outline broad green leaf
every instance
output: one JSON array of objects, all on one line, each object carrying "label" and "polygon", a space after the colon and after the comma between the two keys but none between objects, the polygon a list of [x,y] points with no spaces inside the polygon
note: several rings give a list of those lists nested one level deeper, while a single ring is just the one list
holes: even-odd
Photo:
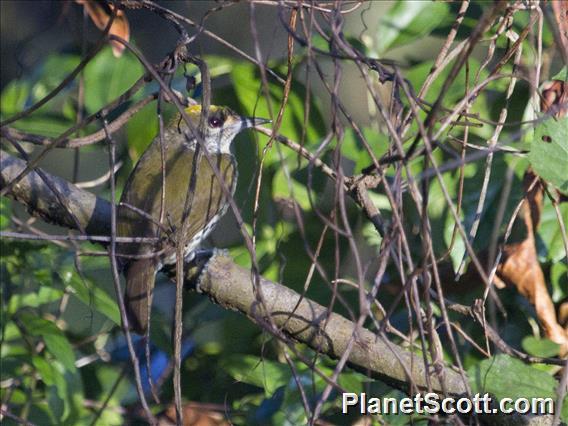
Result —
[{"label": "broad green leaf", "polygon": [[20,318],[28,333],[38,337],[42,337],[50,353],[69,371],[76,372],[75,361],[75,357],[73,349],[71,345],[61,330],[52,322],[45,319],[28,314],[22,314]]},{"label": "broad green leaf", "polygon": [[60,273],[63,283],[70,286],[73,290],[73,295],[90,308],[94,309],[104,315],[116,324],[120,324],[120,315],[116,301],[112,298],[103,290],[87,279],[83,280],[76,272],[73,266],[67,264]]},{"label": "broad green leaf", "polygon": [[[204,58],[207,63],[209,69],[210,75],[212,79],[225,75],[230,74],[233,67],[234,61],[230,58],[225,56],[215,55],[204,55]],[[197,84],[201,83],[201,77],[199,72],[195,75]]]},{"label": "broad green leaf", "polygon": [[[127,124],[127,131],[128,149],[129,155],[133,162],[137,161],[142,154],[152,141],[158,134],[158,119],[155,102],[146,106],[130,119]],[[167,122],[164,120],[164,127]]]},{"label": "broad green leaf", "polygon": [[444,21],[449,12],[449,8],[447,4],[443,2],[415,1],[406,0],[396,2],[381,20],[379,28],[375,37],[376,42],[375,47],[378,54],[382,54],[391,48],[412,42],[429,34],[439,25]]},{"label": "broad green leaf", "polygon": [[62,335],[61,330],[53,322],[37,316],[31,314],[31,313],[26,312],[18,316],[27,331],[34,336],[43,336],[49,334]]},{"label": "broad green leaf", "polygon": [[552,300],[556,303],[558,303],[565,298],[568,297],[568,267],[565,262],[557,262],[552,265],[550,273],[550,277],[552,289],[552,295],[551,293]]},{"label": "broad green leaf", "polygon": [[104,48],[85,68],[84,73],[85,95],[85,105],[88,112],[93,113],[97,111],[111,101],[118,97],[143,75],[144,70],[139,61],[130,55],[124,55],[120,58],[115,58],[110,48]]},{"label": "broad green leaf", "polygon": [[0,96],[0,111],[3,117],[4,118],[22,111],[28,98],[30,91],[30,85],[28,82],[19,80],[14,80],[6,85]]},{"label": "broad green leaf", "polygon": [[[277,171],[273,179],[273,198],[276,199],[292,200],[298,203],[303,210],[307,211],[311,210],[310,195],[306,187],[290,176],[286,176],[283,166],[277,170]],[[313,200],[316,194],[312,192],[311,195]]]},{"label": "broad green leaf", "polygon": [[551,78],[551,80],[557,80],[568,81],[568,67],[563,67],[558,73]]},{"label": "broad green leaf", "polygon": [[46,286],[39,287],[38,293],[34,292],[25,294],[16,294],[11,297],[8,304],[8,313],[14,313],[19,309],[23,307],[37,307],[60,299],[63,291]]},{"label": "broad green leaf", "polygon": [[[454,218],[451,214],[447,214],[446,220],[446,224],[444,228],[444,242],[449,250],[451,245],[450,256],[454,272],[457,272],[465,255],[466,249],[465,243],[463,237],[459,231],[455,226],[455,222]],[[460,216],[464,216],[461,213]]]},{"label": "broad green leaf", "polygon": [[525,364],[521,361],[504,354],[500,354],[489,359],[485,359],[475,366],[468,370],[468,376],[474,392],[487,393],[493,394],[497,399],[508,398],[517,398],[548,397],[555,398],[555,394],[558,384],[556,380],[549,374]]},{"label": "broad green leaf", "polygon": [[[305,110],[304,106],[307,96],[305,87],[300,83],[295,81],[290,92],[280,128],[279,133],[290,138],[294,141],[300,143],[313,144],[319,141],[324,131],[323,125],[324,121],[312,95],[310,106],[310,115],[306,120],[304,114]],[[234,65],[231,75],[237,98],[242,106],[243,112],[257,117],[270,118],[268,105],[262,90],[262,84],[257,67],[247,63],[239,63]],[[274,116],[278,113],[283,94],[283,87],[279,84],[275,83],[270,80],[268,90],[270,95]],[[274,145],[268,152],[265,162],[266,167],[281,160]],[[266,136],[258,136],[261,141],[259,145],[259,154],[260,156],[267,140]],[[292,156],[295,160],[298,155],[290,150],[285,150],[284,156]]]},{"label": "broad green leaf", "polygon": [[3,230],[7,228],[10,224],[11,204],[9,199],[3,197],[0,201],[0,230]]},{"label": "broad green leaf", "polygon": [[560,350],[560,345],[548,339],[538,339],[533,336],[528,336],[523,339],[522,344],[523,349],[528,353],[535,356],[546,357],[553,357],[558,355]]},{"label": "broad green leaf", "polygon": [[[360,173],[365,168],[373,164],[372,158],[368,151],[362,142],[352,129],[347,128],[341,146],[341,154],[355,163],[354,168],[354,173]],[[376,159],[380,159],[387,151],[389,147],[389,141],[387,135],[367,127],[362,130],[363,135],[373,153]]]},{"label": "broad green leaf", "polygon": [[374,247],[380,247],[383,239],[373,224],[369,222],[365,222],[362,228],[362,234],[367,244]]},{"label": "broad green leaf", "polygon": [[[41,66],[39,79],[35,82],[32,89],[33,101],[36,102],[44,97],[64,81],[73,70],[77,67],[80,62],[80,57],[76,55],[58,54],[53,54],[48,56],[44,63]],[[70,90],[74,87],[72,84],[63,90]]]},{"label": "broad green leaf", "polygon": [[[426,79],[435,61],[423,61],[408,70],[406,77],[410,82],[417,93],[419,91]],[[466,70],[462,68],[447,92],[444,98],[444,104],[451,105],[461,99],[465,96]],[[450,68],[446,67],[433,81],[424,99],[429,102],[434,102],[437,98],[449,73]],[[473,83],[472,73],[474,76],[479,67],[479,62],[472,58],[469,63],[470,71],[470,84]],[[482,73],[482,79],[487,74]]]},{"label": "broad green leaf", "polygon": [[73,349],[71,345],[67,339],[63,334],[49,334],[42,336],[45,342],[48,350],[54,355],[56,359],[60,361],[63,366],[69,371],[74,372],[76,371],[75,362],[75,355]]},{"label": "broad green leaf", "polygon": [[10,402],[13,404],[21,405],[25,403],[29,400],[28,396],[23,392],[19,389],[15,389],[12,394],[10,398]]},{"label": "broad green leaf", "polygon": [[338,381],[341,387],[350,392],[359,393],[364,392],[364,384],[372,382],[372,380],[360,373],[353,371],[344,371],[339,377]]},{"label": "broad green leaf", "polygon": [[[14,322],[8,318],[3,328],[2,333],[2,340],[5,345],[6,342],[15,341],[22,338],[21,334],[21,330],[16,326]],[[2,345],[1,351],[4,351],[4,345]],[[3,317],[3,320],[7,317]]]},{"label": "broad green leaf", "polygon": [[41,379],[46,385],[50,386],[54,384],[55,379],[54,375],[58,372],[55,372],[50,363],[40,356],[33,356],[32,361],[34,366],[40,375]]},{"label": "broad green leaf", "polygon": [[291,377],[290,368],[286,365],[271,361],[266,360],[253,356],[241,354],[237,354],[227,358],[222,363],[223,368],[235,379],[264,389],[267,396],[272,395],[279,387],[287,385]]},{"label": "broad green leaf", "polygon": [[15,344],[9,344],[4,342],[0,350],[0,355],[3,360],[9,357],[13,357],[24,356],[28,355],[28,349],[23,346]]},{"label": "broad green leaf", "polygon": [[66,119],[62,116],[56,116],[45,113],[37,113],[21,119],[13,123],[13,127],[26,132],[50,137],[57,137],[73,125],[72,121]]},{"label": "broad green leaf", "polygon": [[549,118],[547,118],[536,127],[534,140],[532,141],[529,159],[534,170],[539,176],[556,187],[563,193],[568,194],[568,116],[557,120]]},{"label": "broad green leaf", "polygon": [[[540,223],[537,232],[537,246],[539,257],[544,261],[549,261],[553,263],[559,262],[566,257],[565,249],[561,230],[556,211],[548,197],[546,197],[543,206]],[[568,224],[568,204],[563,203],[559,205],[560,214],[563,220],[564,224]]]}]

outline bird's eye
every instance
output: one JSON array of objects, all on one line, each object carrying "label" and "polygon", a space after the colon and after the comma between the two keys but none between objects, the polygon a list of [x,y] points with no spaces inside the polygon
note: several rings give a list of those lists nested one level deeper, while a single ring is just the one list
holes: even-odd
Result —
[{"label": "bird's eye", "polygon": [[210,117],[209,120],[209,125],[214,128],[217,128],[222,126],[222,120],[218,117]]}]

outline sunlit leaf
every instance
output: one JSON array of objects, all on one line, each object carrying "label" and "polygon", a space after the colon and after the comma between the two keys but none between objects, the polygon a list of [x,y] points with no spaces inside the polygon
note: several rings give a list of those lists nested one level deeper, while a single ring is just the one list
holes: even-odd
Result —
[{"label": "sunlit leaf", "polygon": [[94,113],[107,104],[119,96],[143,75],[143,68],[138,61],[130,55],[125,55],[119,61],[114,57],[110,48],[102,50],[85,68],[84,74],[85,94],[85,105],[89,113]]},{"label": "sunlit leaf", "polygon": [[[311,144],[318,142],[323,133],[323,118],[312,96],[310,106],[310,116],[306,119],[304,115],[305,110],[304,106],[307,94],[304,86],[300,83],[295,81],[290,93],[279,132],[284,135],[299,143],[305,142]],[[234,66],[231,75],[238,100],[247,114],[259,117],[270,118],[268,106],[262,91],[262,85],[257,66],[246,63],[239,63]],[[276,114],[283,99],[283,86],[270,80],[268,89],[274,114]],[[268,154],[265,164],[268,166],[279,160],[278,152],[274,147]],[[259,145],[259,155],[261,153],[267,138],[263,136]],[[291,155],[295,158],[297,154],[287,149],[284,155]]]},{"label": "sunlit leaf", "polygon": [[528,336],[523,339],[522,344],[523,349],[528,353],[534,356],[545,357],[553,357],[558,356],[560,349],[560,345],[548,339],[538,339],[533,336]]},{"label": "sunlit leaf", "polygon": [[223,361],[223,368],[235,379],[264,389],[267,395],[272,395],[278,388],[287,384],[291,376],[290,368],[286,365],[252,356],[246,355],[233,355]]},{"label": "sunlit leaf", "polygon": [[32,335],[43,338],[47,348],[52,355],[69,371],[76,372],[75,361],[75,357],[73,349],[71,345],[61,330],[52,322],[45,319],[26,314],[19,316],[27,331]]},{"label": "sunlit leaf", "polygon": [[474,367],[467,371],[474,392],[486,393],[490,393],[501,399],[506,397],[510,398],[555,397],[555,392],[558,385],[557,381],[549,374],[525,364],[521,361],[504,354],[500,354],[489,359],[484,360]]},{"label": "sunlit leaf", "polygon": [[563,193],[568,194],[568,116],[557,120],[551,119],[546,119],[537,125],[535,131],[535,135],[531,145],[531,150],[529,154],[529,159],[534,170],[539,176],[559,189]]},{"label": "sunlit leaf", "polygon": [[0,96],[0,111],[3,117],[12,115],[23,110],[30,91],[30,85],[27,81],[14,80],[9,82],[3,90]]},{"label": "sunlit leaf", "polygon": [[65,284],[70,286],[73,290],[72,294],[78,298],[82,302],[89,307],[101,313],[111,320],[116,324],[120,324],[120,315],[116,301],[112,298],[103,290],[89,280],[80,277],[71,265],[68,265],[59,273]]},{"label": "sunlit leaf", "polygon": [[449,12],[449,6],[444,2],[412,1],[405,0],[396,2],[382,18],[375,39],[375,49],[380,55],[389,49],[398,46],[414,41],[427,35],[444,21]]}]

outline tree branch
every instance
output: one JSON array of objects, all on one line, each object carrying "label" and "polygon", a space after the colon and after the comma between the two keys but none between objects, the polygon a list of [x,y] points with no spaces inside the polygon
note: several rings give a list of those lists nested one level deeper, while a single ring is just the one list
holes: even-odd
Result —
[{"label": "tree branch", "polygon": [[[335,313],[329,314],[328,309],[304,297],[283,285],[262,278],[260,283],[266,308],[262,307],[252,286],[250,271],[237,265],[227,256],[217,254],[211,258],[197,276],[196,269],[186,265],[186,281],[189,286],[196,286],[197,290],[207,295],[216,303],[226,308],[239,311],[261,326],[267,327],[269,317],[278,330],[272,330],[309,346],[314,350],[335,359],[340,358],[347,349],[349,341],[357,324]],[[30,214],[37,216],[50,223],[73,229],[77,227],[67,211],[71,211],[90,235],[110,235],[110,203],[60,178],[44,172],[67,201],[67,210],[60,205],[52,191],[39,176],[36,171],[31,171],[8,192],[7,196],[25,205]],[[414,354],[367,329],[360,329],[348,359],[350,365],[367,375],[376,377],[406,392],[412,384],[421,389],[427,389],[427,374],[434,391],[442,392],[437,375],[427,369],[421,356]],[[26,167],[26,163],[0,150],[0,187],[4,187]],[[449,394],[465,394],[466,387],[458,373],[450,369],[445,369],[445,388]]]}]

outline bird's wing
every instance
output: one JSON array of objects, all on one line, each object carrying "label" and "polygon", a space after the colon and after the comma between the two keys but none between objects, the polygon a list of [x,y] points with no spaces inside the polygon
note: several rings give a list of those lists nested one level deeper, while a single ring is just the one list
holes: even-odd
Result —
[{"label": "bird's wing", "polygon": [[[188,231],[184,239],[186,244],[219,213],[226,201],[222,187],[203,153],[197,168],[193,166],[194,151],[184,145],[169,145],[166,154],[166,193],[164,207],[164,226],[169,229],[172,224],[176,232],[181,230],[186,198],[190,197]],[[159,222],[162,197],[161,154],[155,151],[159,148],[159,144],[152,144],[139,161],[124,190],[121,202],[137,207],[152,216],[155,223]],[[159,228],[152,221],[121,205],[118,212],[118,235],[129,237],[155,237],[159,235]],[[231,156],[224,154],[220,156],[211,156],[229,189],[234,190],[235,166]],[[120,253],[135,254],[146,253],[153,249],[149,244],[123,244]],[[192,174],[197,174],[194,191],[190,186]]]}]

